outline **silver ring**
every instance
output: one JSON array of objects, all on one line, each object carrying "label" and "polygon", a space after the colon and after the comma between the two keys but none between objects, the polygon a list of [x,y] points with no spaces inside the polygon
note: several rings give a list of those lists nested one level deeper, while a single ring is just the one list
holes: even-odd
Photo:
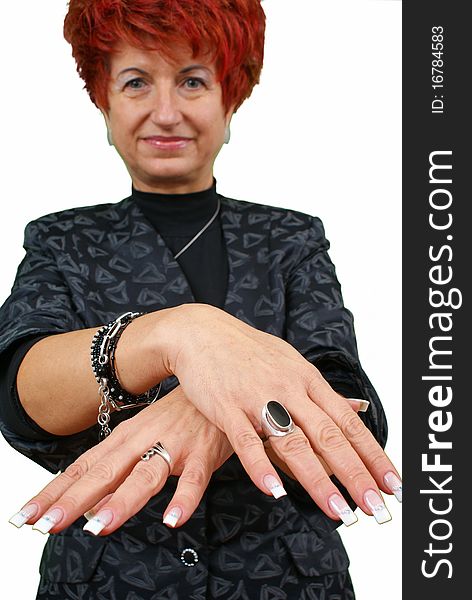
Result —
[{"label": "silver ring", "polygon": [[294,424],[290,415],[285,407],[280,403],[276,401],[268,401],[262,409],[261,420],[261,426],[264,433],[267,437],[274,436],[284,436],[290,434],[295,428]]},{"label": "silver ring", "polygon": [[145,461],[149,461],[154,455],[158,455],[164,459],[167,464],[169,468],[169,474],[172,469],[172,461],[169,453],[164,447],[161,442],[156,442],[152,447],[141,456],[141,460]]}]

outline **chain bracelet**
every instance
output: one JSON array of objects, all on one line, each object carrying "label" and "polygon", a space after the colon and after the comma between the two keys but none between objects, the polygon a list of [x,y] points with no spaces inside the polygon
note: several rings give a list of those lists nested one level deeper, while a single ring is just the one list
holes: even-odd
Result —
[{"label": "chain bracelet", "polygon": [[136,318],[144,314],[139,312],[127,312],[100,328],[93,337],[90,353],[92,370],[99,387],[100,402],[98,416],[98,423],[100,427],[99,440],[106,438],[111,432],[110,425],[110,415],[111,409],[120,411],[151,404],[158,399],[161,389],[161,382],[143,394],[133,395],[122,388],[115,371],[115,353],[118,342],[125,328]]},{"label": "chain bracelet", "polygon": [[100,427],[100,431],[99,438],[101,442],[105,438],[112,432],[109,426],[110,418],[110,411],[109,390],[106,378],[101,378],[99,388],[100,402],[97,421]]},{"label": "chain bracelet", "polygon": [[106,378],[108,389],[108,401],[112,408],[116,410],[128,409],[150,404],[157,400],[161,389],[161,383],[141,394],[133,395],[122,388],[115,371],[115,354],[118,342],[125,328],[136,318],[145,314],[138,312],[126,312],[113,321],[101,327],[94,335],[91,348],[91,362],[94,375],[99,385],[102,378]]}]

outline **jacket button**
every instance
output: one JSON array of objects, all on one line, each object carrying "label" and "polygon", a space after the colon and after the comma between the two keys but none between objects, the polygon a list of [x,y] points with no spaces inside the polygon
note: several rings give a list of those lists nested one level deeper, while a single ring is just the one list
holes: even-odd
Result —
[{"label": "jacket button", "polygon": [[188,567],[194,567],[198,561],[199,559],[197,552],[193,549],[189,548],[187,548],[182,551],[180,558],[184,565]]}]

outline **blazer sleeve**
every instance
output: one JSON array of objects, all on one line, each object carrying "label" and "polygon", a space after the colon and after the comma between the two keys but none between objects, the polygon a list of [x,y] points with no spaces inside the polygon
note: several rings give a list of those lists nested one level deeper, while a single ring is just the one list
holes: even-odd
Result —
[{"label": "blazer sleeve", "polygon": [[[7,369],[18,347],[25,344],[28,340],[84,328],[84,324],[79,317],[72,301],[70,290],[61,274],[61,267],[56,262],[48,246],[47,237],[43,234],[44,225],[38,220],[28,224],[25,230],[24,245],[26,253],[18,268],[11,294],[0,309],[0,359],[3,370]],[[17,450],[51,472],[61,471],[91,445],[92,440],[97,441],[90,430],[69,436],[56,436],[42,430],[29,420],[31,432],[29,436],[24,427],[15,427],[15,419],[11,419],[11,410],[17,410],[18,424],[22,421],[26,424],[27,420],[16,395],[16,385],[1,386],[0,393],[0,429],[7,442]]]},{"label": "blazer sleeve", "polygon": [[286,287],[286,339],[310,362],[317,367],[333,388],[342,395],[370,400],[370,406],[367,413],[358,413],[383,448],[387,438],[387,423],[380,399],[363,369],[359,360],[355,335],[353,316],[344,306],[340,286],[336,276],[335,268],[328,254],[329,245],[320,219],[311,216],[311,226],[308,231],[298,259],[287,280]]},{"label": "blazer sleeve", "polygon": [[[353,315],[344,307],[340,285],[336,276],[335,268],[328,255],[329,243],[325,236],[322,222],[317,217],[310,217],[310,227],[304,232],[303,243],[298,257],[286,280],[286,339],[310,362],[317,367],[334,390],[346,397],[355,397],[369,400],[370,405],[366,413],[359,413],[360,417],[382,447],[385,447],[387,436],[387,421],[379,397],[363,369],[359,360],[354,328]],[[313,510],[313,501],[301,485],[281,472],[285,484],[296,501],[306,508],[307,514],[311,514]],[[355,509],[355,504],[346,490],[335,476],[331,477],[351,506]],[[338,526],[342,521],[332,521],[332,527]]]}]

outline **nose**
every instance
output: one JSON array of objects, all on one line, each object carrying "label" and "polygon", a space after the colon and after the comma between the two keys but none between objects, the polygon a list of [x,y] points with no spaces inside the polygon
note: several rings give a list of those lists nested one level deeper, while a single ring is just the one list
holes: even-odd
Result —
[{"label": "nose", "polygon": [[174,87],[170,85],[162,85],[155,88],[155,93],[153,94],[151,120],[157,125],[166,128],[170,128],[176,125],[181,121],[182,117],[179,98]]}]

